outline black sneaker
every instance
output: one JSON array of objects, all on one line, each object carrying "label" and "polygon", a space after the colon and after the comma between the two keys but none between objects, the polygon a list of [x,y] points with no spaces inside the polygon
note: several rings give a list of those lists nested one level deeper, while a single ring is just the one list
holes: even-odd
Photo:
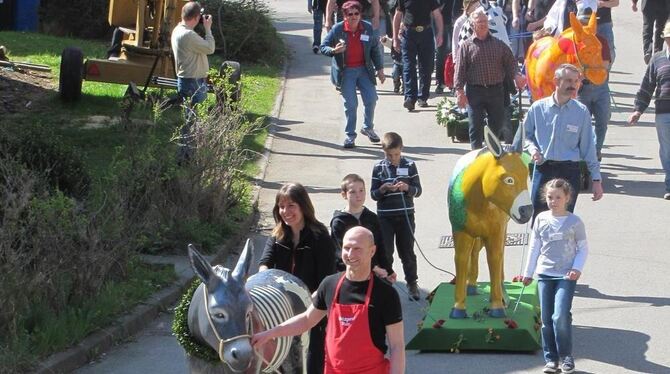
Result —
[{"label": "black sneaker", "polygon": [[355,137],[350,136],[346,136],[348,137],[344,140],[343,147],[343,148],[347,149],[354,148],[355,146]]},{"label": "black sneaker", "polygon": [[318,54],[319,50],[319,46],[315,45],[313,45],[312,50],[314,54]]},{"label": "black sneaker", "polygon": [[428,105],[427,100],[422,99],[418,99],[417,103],[419,107],[426,108],[424,107],[428,107]]},{"label": "black sneaker", "polygon": [[438,94],[442,94],[444,93],[444,89],[446,86],[442,84],[438,84],[435,89],[435,93]]},{"label": "black sneaker", "polygon": [[401,84],[401,80],[400,77],[396,77],[398,78],[393,78],[393,83],[394,87],[393,89],[394,93],[400,93]]},{"label": "black sneaker", "polygon": [[412,282],[407,284],[408,289],[409,299],[411,300],[418,301],[420,298],[420,291],[417,283],[416,282]]},{"label": "black sneaker", "polygon": [[372,143],[376,143],[380,142],[380,140],[379,136],[375,133],[374,129],[369,128],[369,129],[364,128],[360,130],[360,132],[361,134],[367,136]]},{"label": "black sneaker", "polygon": [[406,99],[404,102],[403,106],[409,111],[413,111],[415,108],[415,101],[411,99]]}]

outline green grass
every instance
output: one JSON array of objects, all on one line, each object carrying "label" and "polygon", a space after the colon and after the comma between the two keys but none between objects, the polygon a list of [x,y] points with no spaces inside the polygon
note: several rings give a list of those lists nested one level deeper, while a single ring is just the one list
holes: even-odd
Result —
[{"label": "green grass", "polygon": [[138,259],[131,261],[128,271],[128,281],[107,283],[95,298],[87,300],[76,306],[72,306],[56,316],[45,312],[48,308],[37,305],[31,311],[30,315],[24,316],[26,325],[34,326],[33,331],[27,331],[14,342],[4,342],[10,349],[4,350],[0,343],[0,372],[10,372],[27,368],[37,362],[39,358],[64,349],[80,341],[90,333],[106,326],[116,319],[119,314],[126,313],[137,304],[161,288],[173,282],[177,277],[172,266],[142,264]]},{"label": "green grass", "polygon": [[[53,128],[63,137],[66,143],[81,150],[94,180],[103,174],[115,153],[115,148],[125,143],[124,130],[119,126],[115,126],[93,130],[84,128],[89,116],[98,115],[117,117],[121,115],[121,99],[127,87],[123,85],[84,81],[82,87],[82,98],[75,103],[65,104],[61,102],[56,91],[48,91],[45,101],[40,104],[38,109],[29,112],[6,116],[15,124],[31,124]],[[107,46],[105,42],[56,37],[34,33],[2,31],[0,35],[0,45],[4,45],[8,50],[8,57],[13,61],[23,61],[49,65],[52,69],[53,82],[57,85],[61,51],[68,46],[77,46],[83,50],[85,58],[101,58],[105,56]],[[250,119],[267,116],[272,109],[280,83],[279,79],[280,69],[277,67],[242,64],[243,105]],[[164,122],[157,128],[164,137],[170,137],[181,121],[180,108],[170,108],[164,115]],[[244,144],[254,151],[262,151],[268,131],[262,131]],[[150,121],[152,113],[151,108],[138,104],[132,115],[135,120]],[[222,59],[217,56],[210,56],[212,72],[217,71]],[[252,174],[257,170],[251,162],[245,170]],[[176,95],[175,91],[163,90],[162,95]],[[151,92],[161,92],[157,89],[150,89]],[[209,101],[213,102],[212,94]]]}]

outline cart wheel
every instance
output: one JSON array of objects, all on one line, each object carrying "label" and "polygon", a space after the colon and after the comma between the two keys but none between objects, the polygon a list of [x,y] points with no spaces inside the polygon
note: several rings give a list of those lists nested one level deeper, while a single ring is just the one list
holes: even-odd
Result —
[{"label": "cart wheel", "polygon": [[63,50],[61,57],[59,84],[59,91],[61,99],[66,102],[72,102],[77,100],[81,97],[81,92],[83,76],[83,54],[80,48],[73,47],[68,47]]},{"label": "cart wheel", "polygon": [[225,101],[223,102],[230,100],[231,103],[238,102],[241,96],[241,67],[239,62],[233,61],[224,61],[221,65],[219,72],[219,75],[224,78],[227,77],[227,81],[230,86],[230,93],[225,92],[221,95],[219,99]]}]

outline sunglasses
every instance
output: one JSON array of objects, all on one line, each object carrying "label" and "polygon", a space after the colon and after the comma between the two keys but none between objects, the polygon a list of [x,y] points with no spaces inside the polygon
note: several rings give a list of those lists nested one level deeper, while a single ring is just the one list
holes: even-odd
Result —
[{"label": "sunglasses", "polygon": [[358,12],[354,12],[350,13],[348,13],[345,15],[349,17],[354,16],[358,16],[361,14]]}]

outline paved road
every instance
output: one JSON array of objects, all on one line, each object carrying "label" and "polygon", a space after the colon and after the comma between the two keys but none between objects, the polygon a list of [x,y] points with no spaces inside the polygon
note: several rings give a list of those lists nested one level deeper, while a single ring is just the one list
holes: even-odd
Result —
[{"label": "paved road", "polygon": [[[590,244],[590,255],[574,301],[574,350],[577,368],[581,373],[670,373],[670,323],[670,300],[667,289],[667,269],[670,265],[670,229],[668,225],[670,203],[661,199],[663,185],[652,113],[645,114],[639,126],[632,128],[623,126],[632,106],[632,100],[644,70],[641,54],[641,15],[630,11],[627,3],[614,10],[617,56],[610,82],[614,98],[612,122],[607,138],[602,169],[606,195],[602,201],[592,202],[587,194],[581,194],[576,211],[585,220]],[[275,192],[284,181],[299,181],[308,187],[320,220],[328,224],[333,210],[343,207],[338,185],[342,176],[353,171],[369,179],[373,161],[382,157],[381,149],[359,136],[357,149],[346,151],[341,148],[343,123],[341,100],[329,81],[329,59],[311,52],[311,19],[302,0],[270,1],[280,21],[278,27],[292,51],[283,104],[277,122],[267,174],[261,184],[260,206],[261,218],[257,231],[250,233],[260,249],[272,224],[271,211]],[[449,176],[457,158],[468,151],[467,144],[454,144],[446,136],[445,130],[435,124],[435,99],[429,100],[430,106],[409,114],[403,109],[401,96],[393,94],[391,81],[380,87],[375,124],[378,132],[396,131],[404,137],[406,155],[417,161],[424,188],[424,195],[416,200],[417,238],[426,256],[441,267],[453,269],[452,250],[438,249],[439,237],[450,233],[444,197]],[[169,314],[158,319],[135,339],[106,354],[100,361],[82,369],[80,373],[182,373],[186,369],[182,352],[169,331]],[[446,354],[407,352],[408,373],[432,371],[438,373],[538,373],[543,364],[541,354],[462,353]],[[402,294],[406,339],[413,337],[423,312]],[[451,277],[433,269],[419,259],[420,286],[426,291]],[[518,247],[511,247],[506,254],[505,274],[518,274],[522,255]],[[482,257],[480,274],[484,281],[488,274]],[[509,232],[523,232],[523,226],[511,225]]]}]

